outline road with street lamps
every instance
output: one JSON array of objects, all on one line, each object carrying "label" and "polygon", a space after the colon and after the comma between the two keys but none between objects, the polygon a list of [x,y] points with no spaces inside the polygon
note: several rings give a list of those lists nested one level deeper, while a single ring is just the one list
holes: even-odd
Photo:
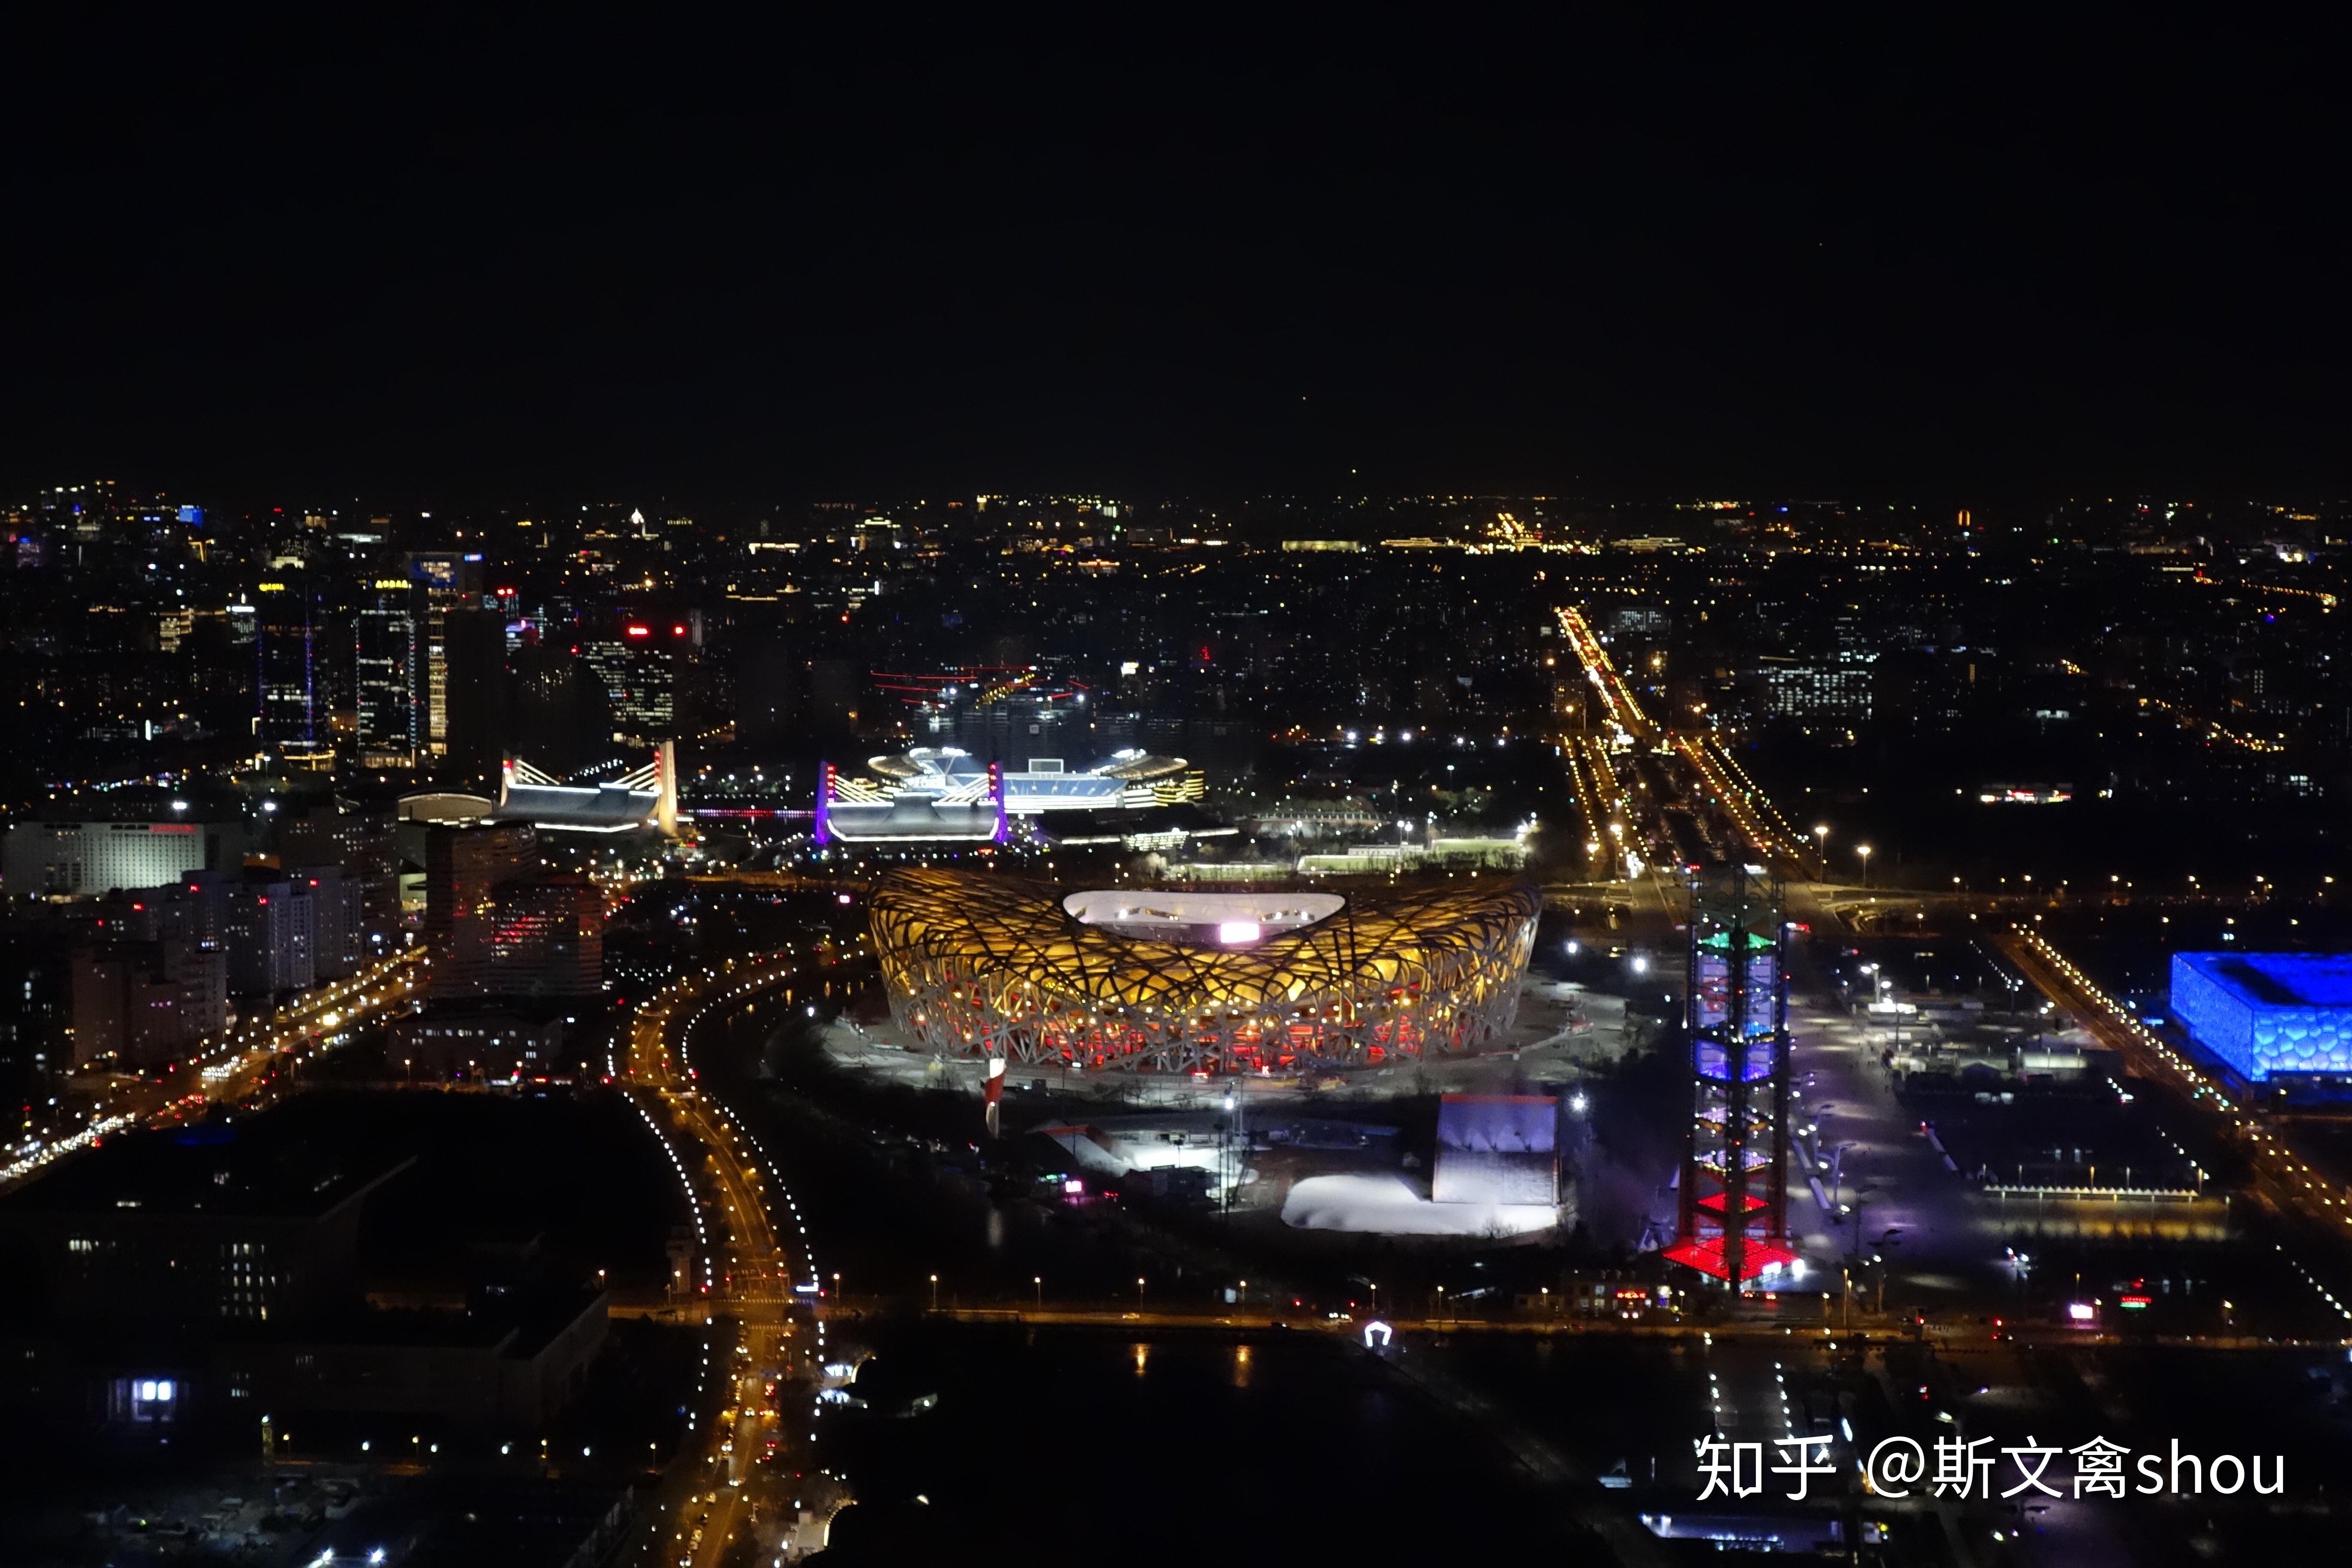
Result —
[{"label": "road with street lamps", "polygon": [[161,1077],[118,1077],[98,1094],[81,1127],[68,1134],[27,1140],[7,1148],[0,1166],[0,1191],[6,1191],[45,1170],[50,1163],[131,1127],[168,1125],[202,1115],[211,1106],[246,1103],[268,1098],[279,1079],[331,1047],[361,1025],[405,1012],[415,997],[427,949],[417,945],[379,961],[350,977],[327,982],[200,1045],[186,1062]]},{"label": "road with street lamps", "polygon": [[697,1153],[700,1179],[688,1181],[706,1239],[705,1276],[698,1287],[712,1321],[719,1323],[717,1388],[708,1389],[696,1424],[709,1419],[696,1455],[681,1457],[667,1479],[656,1527],[669,1562],[691,1568],[717,1563],[745,1531],[756,1532],[760,1551],[776,1549],[798,1524],[789,1514],[788,1459],[807,1453],[798,1405],[822,1359],[823,1329],[815,1311],[817,1275],[796,1205],[774,1177],[773,1170],[728,1109],[701,1092],[686,1054],[692,1029],[719,1012],[792,1001],[798,968],[781,960],[729,962],[688,974],[656,995],[631,1020],[623,1080],[651,1122]]}]

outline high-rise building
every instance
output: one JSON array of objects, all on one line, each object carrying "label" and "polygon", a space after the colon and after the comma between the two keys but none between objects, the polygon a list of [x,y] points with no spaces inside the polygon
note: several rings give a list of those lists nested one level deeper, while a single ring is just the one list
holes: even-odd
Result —
[{"label": "high-rise building", "polygon": [[223,943],[229,954],[229,989],[233,994],[264,996],[287,991],[307,989],[317,982],[315,903],[307,888],[299,889],[287,880],[232,884],[227,889],[223,915]]},{"label": "high-rise building", "polygon": [[426,942],[444,952],[462,923],[487,917],[498,884],[529,876],[539,868],[535,831],[526,825],[471,827],[432,827],[426,834],[426,904],[424,931]]},{"label": "high-rise building", "polygon": [[425,713],[422,728],[426,750],[435,755],[446,754],[448,745],[450,678],[446,618],[450,610],[481,606],[480,554],[458,552],[422,552],[408,555],[408,574],[413,585],[412,614],[415,619],[425,663],[423,691]]},{"label": "high-rise building", "polygon": [[442,615],[444,755],[461,767],[486,773],[498,765],[509,740],[505,617],[498,611],[473,606],[451,606]]},{"label": "high-rise building", "polygon": [[615,731],[639,742],[657,741],[674,735],[681,661],[692,646],[693,627],[687,622],[661,623],[646,620],[625,620],[607,634],[589,637],[583,643],[583,656],[604,687]]},{"label": "high-rise building", "polygon": [[369,951],[362,886],[339,865],[299,867],[289,873],[289,881],[298,893],[306,892],[311,901],[313,937],[312,962],[315,976],[320,980],[344,978],[356,973],[367,959]]},{"label": "high-rise building", "polygon": [[128,1037],[127,997],[131,963],[118,949],[110,947],[77,950],[72,956],[71,1008],[74,1068],[79,1069],[119,1059],[124,1055]]},{"label": "high-rise building", "polygon": [[607,698],[597,674],[570,647],[542,644],[512,648],[509,654],[510,724],[506,753],[530,759],[558,773],[611,755],[613,728]]},{"label": "high-rise building", "polygon": [[376,607],[361,610],[355,619],[357,741],[362,764],[372,766],[412,766],[424,746],[424,705],[417,700],[424,669],[415,616],[409,611],[407,585],[395,578],[379,584]]},{"label": "high-rise building", "polygon": [[602,988],[602,897],[593,884],[579,876],[558,876],[508,882],[495,891],[495,918],[476,927],[471,942],[462,943],[450,955],[453,984],[466,984],[473,994],[502,998],[591,996]]},{"label": "high-rise building", "polygon": [[226,1026],[226,955],[218,947],[184,939],[106,942],[75,950],[71,961],[72,1066],[138,1070],[157,1068],[183,1059],[187,1047]]},{"label": "high-rise building", "polygon": [[289,757],[310,758],[332,751],[326,722],[326,696],[318,662],[318,618],[307,572],[289,571],[257,584],[256,610],[259,707],[258,737],[264,743],[277,746]]},{"label": "high-rise building", "polygon": [[808,679],[807,664],[797,647],[777,637],[739,641],[733,683],[733,710],[739,739],[750,744],[772,744],[779,739],[804,729]]},{"label": "high-rise building", "polygon": [[540,869],[535,830],[525,825],[468,827],[433,827],[425,836],[426,898],[424,937],[432,949],[430,991],[436,997],[481,995],[489,929],[498,916],[497,892],[503,884],[528,878]]},{"label": "high-rise building", "polygon": [[0,1105],[28,1106],[53,1094],[58,1077],[71,1067],[70,1041],[71,1006],[69,951],[59,932],[20,929],[0,931]]},{"label": "high-rise building", "polygon": [[[320,876],[318,868],[330,868],[339,873],[343,887],[338,898],[346,905],[341,915],[330,914],[327,906],[339,899],[322,897],[320,919],[323,932],[332,920],[356,921],[351,940],[357,942],[355,965],[385,954],[399,943],[400,910],[393,818],[390,814],[352,810],[340,805],[316,806],[302,814],[279,814],[278,845],[280,865],[308,868],[298,874],[306,879]],[[328,968],[322,947],[320,974],[333,976],[350,972]],[[349,905],[356,899],[356,913]]]},{"label": "high-rise building", "polygon": [[159,975],[180,987],[179,1011],[182,1027],[189,1040],[223,1032],[231,1021],[227,985],[227,954],[223,946],[184,932],[163,935],[157,942]]},{"label": "high-rise building", "polygon": [[426,938],[433,947],[430,991],[436,999],[590,995],[602,988],[602,897],[582,878],[541,875],[534,832],[526,826],[435,828],[428,834]]},{"label": "high-rise building", "polygon": [[1866,721],[1872,717],[1874,677],[1874,655],[1864,653],[1821,660],[1767,658],[1760,661],[1769,713],[1792,719],[1809,726],[1817,724],[1849,725]]}]

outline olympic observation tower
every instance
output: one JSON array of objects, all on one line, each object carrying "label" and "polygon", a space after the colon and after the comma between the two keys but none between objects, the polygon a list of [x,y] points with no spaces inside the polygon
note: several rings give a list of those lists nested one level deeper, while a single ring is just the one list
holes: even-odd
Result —
[{"label": "olympic observation tower", "polygon": [[1735,866],[1695,874],[1689,879],[1688,965],[1685,1002],[1692,1097],[1689,1143],[1680,1180],[1677,1234],[1665,1257],[1736,1287],[1778,1273],[1799,1259],[1787,1229],[1787,1156],[1790,1081],[1780,884],[1761,868]]}]

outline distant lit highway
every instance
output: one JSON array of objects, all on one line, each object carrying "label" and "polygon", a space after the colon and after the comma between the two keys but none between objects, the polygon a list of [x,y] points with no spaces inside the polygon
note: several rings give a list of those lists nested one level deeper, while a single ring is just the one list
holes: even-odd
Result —
[{"label": "distant lit highway", "polygon": [[1683,736],[1675,742],[1675,750],[1688,764],[1713,800],[1763,858],[1802,867],[1806,847],[1762,791],[1730,757],[1716,736]]},{"label": "distant lit highway", "polygon": [[1629,826],[1636,820],[1631,805],[1611,763],[1604,743],[1587,733],[1570,733],[1561,737],[1561,749],[1570,774],[1573,793],[1585,821],[1587,858],[1594,867],[1614,875],[1624,863]]},{"label": "distant lit highway", "polygon": [[704,1225],[704,1275],[690,1292],[733,1329],[714,1368],[722,1383],[719,1414],[704,1432],[696,1457],[674,1468],[664,1507],[675,1513],[661,1528],[669,1549],[655,1559],[689,1568],[716,1563],[745,1532],[764,1524],[768,1540],[791,1524],[781,1462],[801,1445],[787,1392],[821,1340],[812,1296],[794,1291],[795,1280],[814,1287],[814,1264],[795,1210],[788,1238],[772,1205],[793,1204],[775,1185],[751,1141],[724,1108],[700,1092],[683,1052],[691,1027],[714,1011],[740,1005],[757,1006],[766,992],[787,1003],[796,969],[784,962],[732,961],[677,981],[639,1009],[632,1021],[622,1077],[656,1128],[667,1128],[701,1153],[700,1169],[688,1183]]},{"label": "distant lit highway", "polygon": [[1637,805],[1611,754],[1636,748],[1664,770],[1660,787],[1676,800],[1705,802],[1742,840],[1736,850],[1802,872],[1806,846],[1713,734],[1678,735],[1668,744],[1581,612],[1570,605],[1556,611],[1561,632],[1599,700],[1610,731],[1606,736],[1580,730],[1564,734],[1559,742],[1585,826],[1588,858],[1615,872],[1621,868],[1638,879],[1641,872],[1639,848],[1654,836],[1661,847],[1648,858],[1651,862],[1684,857],[1662,815],[1668,800],[1654,797],[1645,811]]},{"label": "distant lit highway", "polygon": [[1556,612],[1560,629],[1591,683],[1601,697],[1608,720],[1636,739],[1649,739],[1655,733],[1655,728],[1580,611],[1566,605]]},{"label": "distant lit highway", "polygon": [[241,1023],[173,1072],[157,1078],[121,1077],[111,1079],[91,1106],[85,1125],[70,1134],[11,1145],[0,1168],[0,1190],[22,1181],[64,1155],[92,1145],[110,1133],[139,1125],[162,1125],[202,1113],[210,1104],[244,1102],[266,1091],[271,1079],[327,1050],[337,1037],[365,1022],[406,1010],[415,993],[418,976],[409,971],[425,960],[425,947],[404,949],[351,977],[316,987],[268,1015]]}]

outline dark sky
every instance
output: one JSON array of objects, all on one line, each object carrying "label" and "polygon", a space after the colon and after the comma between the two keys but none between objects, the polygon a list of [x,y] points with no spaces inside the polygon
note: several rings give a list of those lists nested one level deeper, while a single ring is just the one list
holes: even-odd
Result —
[{"label": "dark sky", "polygon": [[654,489],[720,500],[1091,488],[1127,493],[1481,489],[1969,495],[2154,489],[2337,494],[2352,489],[2344,40],[2082,11],[2063,33],[1967,9],[1876,8],[1802,31],[1788,8],[1541,31],[1450,18],[1381,25],[1339,7],[1292,22],[1101,6],[1088,25],[1017,26],[864,7],[856,32],[650,10],[594,25],[539,10],[526,26],[400,7],[232,26],[233,7],[28,18],[21,7],[0,37],[8,284],[0,311],[0,481],[15,489],[102,473],[179,491],[343,490],[491,500]]}]

